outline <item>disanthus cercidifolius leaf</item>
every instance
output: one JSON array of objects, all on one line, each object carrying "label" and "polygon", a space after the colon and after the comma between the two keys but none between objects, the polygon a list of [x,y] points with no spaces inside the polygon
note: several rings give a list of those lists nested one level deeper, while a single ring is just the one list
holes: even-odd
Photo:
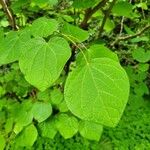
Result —
[{"label": "disanthus cercidifolius leaf", "polygon": [[92,7],[100,1],[98,0],[74,0],[73,5],[75,8],[87,8]]},{"label": "disanthus cercidifolius leaf", "polygon": [[58,37],[53,37],[47,44],[44,39],[40,38],[36,38],[31,40],[27,43],[26,51],[23,54],[19,61],[20,68],[23,73],[25,76],[25,78],[28,82],[42,91],[43,91],[52,85],[57,79],[62,71],[65,64],[69,58],[71,54],[71,51],[69,45],[65,39]]},{"label": "disanthus cercidifolius leaf", "polygon": [[73,137],[78,131],[78,121],[74,116],[70,116],[66,114],[61,114],[57,116],[56,121],[56,126],[61,135],[66,139]]},{"label": "disanthus cercidifolius leaf", "polygon": [[89,33],[86,31],[78,27],[65,22],[62,29],[61,30],[62,33],[68,36],[68,37],[74,41],[78,42],[82,42],[88,39],[89,37]]},{"label": "disanthus cercidifolius leaf", "polygon": [[37,4],[40,8],[41,7],[50,6],[48,5],[52,6],[56,4],[57,4],[58,0],[32,0],[33,4],[34,2],[36,6]]},{"label": "disanthus cercidifolius leaf", "polygon": [[33,145],[37,138],[38,133],[36,127],[32,124],[28,126],[17,136],[17,138],[15,140],[16,147],[17,146],[25,147],[23,146],[28,147],[29,147]]},{"label": "disanthus cercidifolius leaf", "polygon": [[30,39],[30,35],[29,35],[24,32],[10,32],[0,43],[0,65],[7,64],[18,60],[21,54],[23,49],[25,49],[24,44],[25,43]]},{"label": "disanthus cercidifolius leaf", "polygon": [[54,138],[57,132],[57,131],[55,127],[55,123],[54,119],[49,119],[51,120],[45,121],[39,124],[39,128],[41,132],[42,137],[44,137],[52,139]]},{"label": "disanthus cercidifolius leaf", "polygon": [[38,37],[36,36],[42,37],[46,37],[52,34],[53,34],[54,31],[57,31],[58,27],[58,25],[57,21],[53,19],[49,19],[44,17],[41,17],[34,21],[31,27],[31,32],[33,36]]},{"label": "disanthus cercidifolius leaf", "polygon": [[127,75],[123,68],[121,67],[119,63],[115,61],[108,58],[96,58],[94,59],[93,59],[88,63],[84,65],[79,66],[72,71],[67,79],[65,87],[65,100],[70,111],[75,115],[81,119],[89,121],[93,121],[93,122],[112,127],[116,126],[122,114],[127,102],[129,93],[129,83]]},{"label": "disanthus cercidifolius leaf", "polygon": [[99,141],[103,131],[103,126],[99,124],[93,122],[85,121],[80,121],[79,126],[79,133],[84,137],[90,140],[94,140]]},{"label": "disanthus cercidifolius leaf", "polygon": [[1,135],[0,136],[0,150],[4,150],[6,142],[5,138]]},{"label": "disanthus cercidifolius leaf", "polygon": [[39,122],[42,122],[48,118],[52,113],[52,107],[50,103],[39,102],[35,102],[33,105],[32,110],[33,117]]}]

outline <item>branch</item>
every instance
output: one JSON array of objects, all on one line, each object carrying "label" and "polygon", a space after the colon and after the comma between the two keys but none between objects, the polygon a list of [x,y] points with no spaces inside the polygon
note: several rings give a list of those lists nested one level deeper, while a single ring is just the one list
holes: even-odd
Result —
[{"label": "branch", "polygon": [[115,4],[117,0],[113,0],[110,5],[104,16],[102,23],[99,30],[99,34],[98,37],[100,37],[106,22],[108,17],[109,17],[110,14],[112,9]]},{"label": "branch", "polygon": [[9,8],[7,3],[6,0],[0,0],[0,2],[8,18],[10,24],[13,30],[18,29],[17,25],[16,24],[15,19],[12,12]]},{"label": "branch", "polygon": [[136,33],[132,35],[128,35],[123,37],[119,37],[110,45],[113,46],[120,41],[127,40],[133,38],[134,38],[141,35],[142,34],[147,30],[150,29],[150,24],[146,25],[143,29]]},{"label": "branch", "polygon": [[83,20],[80,25],[81,28],[86,29],[87,29],[88,25],[88,22],[90,18],[91,18],[94,13],[95,13],[105,5],[108,0],[103,0],[97,4],[93,9],[91,8],[86,9],[85,11],[85,15]]}]

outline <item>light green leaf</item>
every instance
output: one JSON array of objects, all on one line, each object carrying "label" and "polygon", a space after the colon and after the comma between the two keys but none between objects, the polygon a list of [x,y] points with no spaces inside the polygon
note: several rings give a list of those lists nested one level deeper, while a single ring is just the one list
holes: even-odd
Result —
[{"label": "light green leaf", "polygon": [[109,58],[113,60],[118,62],[119,61],[118,58],[117,54],[116,54],[109,49],[103,45],[98,44],[94,44],[96,45],[92,45],[89,49],[88,52],[90,56],[92,59],[97,58],[103,58],[104,57]]},{"label": "light green leaf", "polygon": [[0,136],[0,150],[4,150],[6,142],[3,136],[1,134]]},{"label": "light green leaf", "polygon": [[28,126],[19,134],[21,135],[17,135],[19,136],[15,139],[16,145],[23,147],[26,146],[24,147],[32,146],[36,140],[37,138],[38,133],[36,127],[32,124]]},{"label": "light green leaf", "polygon": [[149,61],[150,59],[150,51],[146,51],[146,50],[142,48],[138,48],[136,49],[132,52],[132,54],[133,58],[139,62],[140,62],[144,63]]},{"label": "light green leaf", "polygon": [[16,123],[14,127],[14,132],[17,134],[22,131],[23,128],[31,123],[33,119],[33,114],[31,112],[23,111],[25,110],[20,110],[17,115],[16,118]]},{"label": "light green leaf", "polygon": [[18,60],[21,54],[23,49],[24,49],[26,48],[22,45],[24,45],[26,41],[30,39],[30,35],[29,35],[25,33],[13,32],[11,32],[1,41],[0,46],[0,65],[7,64]]},{"label": "light green leaf", "polygon": [[60,104],[63,99],[63,93],[59,90],[61,89],[55,88],[51,91],[50,95],[51,101],[51,102],[53,105],[57,105]]},{"label": "light green leaf", "polygon": [[19,61],[20,68],[23,73],[25,76],[25,78],[28,82],[36,87],[42,91],[46,90],[49,87],[57,80],[60,75],[61,71],[62,71],[65,64],[69,58],[71,54],[71,51],[69,45],[65,39],[58,37],[54,37],[56,38],[52,38],[48,43],[43,40],[45,39],[40,38],[36,38],[29,41],[28,46],[26,49],[26,50],[22,56]]},{"label": "light green leaf", "polygon": [[46,137],[52,139],[54,138],[57,132],[56,128],[55,127],[54,120],[47,120],[49,121],[45,121],[39,124],[39,127],[41,131],[42,137]]},{"label": "light green leaf", "polygon": [[78,42],[82,42],[88,39],[89,35],[90,34],[86,31],[76,26],[72,25],[68,23],[64,23],[64,25],[61,31],[62,33],[66,35],[74,41]]},{"label": "light green leaf", "polygon": [[117,2],[114,6],[112,10],[113,14],[117,15],[118,16],[132,17],[131,13],[132,15],[132,4],[128,3],[130,2],[122,1],[118,1],[120,2]]},{"label": "light green leaf", "polygon": [[67,115],[68,114],[60,114],[58,117],[57,115],[56,126],[61,135],[66,139],[73,137],[77,132],[78,130],[78,121],[75,117]]},{"label": "light green leaf", "polygon": [[32,0],[32,2],[41,7],[44,7],[49,5],[52,6],[56,4],[57,4],[58,0]]},{"label": "light green leaf", "polygon": [[71,72],[68,78],[67,79],[65,87],[65,100],[70,111],[75,115],[80,118],[80,119],[98,123],[108,126],[113,127],[117,125],[123,112],[127,102],[129,93],[129,81],[126,73],[119,63],[115,61],[108,58],[95,58],[89,62],[89,64],[79,66]]},{"label": "light green leaf", "polygon": [[59,111],[61,112],[65,112],[69,111],[68,107],[67,106],[66,101],[63,100],[58,106]]},{"label": "light green leaf", "polygon": [[57,31],[58,27],[58,25],[57,21],[53,19],[49,19],[44,17],[40,18],[38,18],[38,19],[34,21],[31,27],[31,31],[32,35],[36,37],[38,36],[42,37],[46,37],[52,34],[53,34],[54,31]]},{"label": "light green leaf", "polygon": [[79,131],[81,135],[85,138],[89,139],[90,140],[94,140],[99,141],[103,131],[103,126],[99,124],[91,122],[85,121],[81,121],[79,125]]},{"label": "light green leaf", "polygon": [[78,8],[87,8],[92,7],[100,1],[98,0],[74,0],[73,5],[73,7]]},{"label": "light green leaf", "polygon": [[50,103],[39,102],[35,102],[33,105],[32,111],[33,115],[33,116],[38,122],[42,122],[48,118],[52,113],[52,108]]}]

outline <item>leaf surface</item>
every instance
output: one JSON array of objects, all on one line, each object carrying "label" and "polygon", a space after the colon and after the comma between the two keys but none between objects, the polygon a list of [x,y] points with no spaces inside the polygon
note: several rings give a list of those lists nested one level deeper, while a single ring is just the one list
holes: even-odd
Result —
[{"label": "leaf surface", "polygon": [[103,131],[103,126],[99,124],[91,122],[85,121],[81,121],[79,125],[79,131],[81,135],[85,138],[89,139],[90,140],[94,140],[99,141]]},{"label": "leaf surface", "polygon": [[97,58],[90,61],[89,64],[79,66],[71,72],[68,78],[67,79],[65,87],[65,100],[70,111],[75,115],[80,118],[80,119],[98,123],[108,126],[112,127],[116,126],[119,121],[127,102],[129,93],[129,81],[126,73],[119,63],[112,60],[108,58]]},{"label": "leaf surface", "polygon": [[22,72],[25,76],[25,78],[28,82],[42,91],[46,90],[49,87],[57,80],[60,75],[61,71],[62,71],[65,64],[69,58],[71,54],[71,51],[69,45],[65,39],[58,37],[54,37],[56,38],[52,38],[48,43],[43,40],[45,39],[40,38],[36,38],[29,41],[28,46],[26,50],[22,56],[19,61],[20,68]]},{"label": "leaf surface", "polygon": [[53,34],[54,31],[57,31],[58,27],[58,25],[57,21],[53,19],[50,19],[43,17],[36,19],[33,23],[31,27],[31,32],[33,36],[38,37],[36,36],[42,37],[46,37],[52,34]]}]

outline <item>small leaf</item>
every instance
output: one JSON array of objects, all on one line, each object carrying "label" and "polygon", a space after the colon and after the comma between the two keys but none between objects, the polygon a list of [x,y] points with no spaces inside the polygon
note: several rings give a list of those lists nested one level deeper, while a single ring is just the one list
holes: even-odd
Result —
[{"label": "small leaf", "polygon": [[0,65],[7,64],[18,60],[19,59],[23,49],[25,49],[23,45],[30,39],[30,35],[29,35],[25,33],[21,33],[21,34],[18,32],[11,32],[1,41],[0,46]]},{"label": "small leaf", "polygon": [[149,61],[150,59],[150,51],[146,51],[146,50],[142,48],[137,48],[139,49],[135,49],[132,54],[133,58],[139,62],[140,62],[144,63]]},{"label": "small leaf", "polygon": [[42,122],[48,118],[52,113],[52,108],[50,103],[36,102],[33,104],[33,106],[32,110],[33,116],[38,122]]},{"label": "small leaf", "polygon": [[119,63],[111,59],[107,58],[95,58],[90,61],[89,64],[87,64],[79,66],[72,71],[67,79],[65,86],[65,100],[70,111],[75,115],[80,118],[80,119],[98,123],[104,125],[112,127],[116,126],[119,121],[127,102],[129,93],[129,81],[126,73]]},{"label": "small leaf", "polygon": [[94,140],[99,141],[103,131],[103,126],[102,125],[91,122],[85,121],[81,121],[79,125],[79,131],[81,135],[85,138],[89,139],[90,140]]},{"label": "small leaf", "polygon": [[54,105],[59,105],[63,99],[63,95],[61,91],[59,90],[61,89],[55,88],[51,91],[50,95],[51,101],[51,103]]},{"label": "small leaf", "polygon": [[78,121],[75,117],[67,115],[68,114],[60,114],[58,117],[57,115],[56,126],[61,135],[66,139],[73,137],[77,132],[78,130]]},{"label": "small leaf", "polygon": [[42,137],[44,137],[52,139],[54,138],[57,132],[57,130],[55,128],[54,120],[47,120],[49,121],[45,121],[39,124],[39,127],[41,131]]},{"label": "small leaf", "polygon": [[38,133],[36,127],[32,124],[28,126],[20,133],[20,136],[19,134],[15,140],[16,144],[17,145],[22,147],[26,146],[24,147],[32,146],[36,140],[37,138]]},{"label": "small leaf", "polygon": [[5,147],[6,141],[2,135],[0,135],[0,150],[4,150]]},{"label": "small leaf", "polygon": [[42,37],[46,37],[52,34],[53,34],[54,31],[57,31],[58,27],[58,24],[56,20],[52,19],[48,19],[44,17],[40,18],[38,18],[38,19],[34,21],[31,27],[31,34],[32,32],[33,36],[37,37],[38,36]]},{"label": "small leaf", "polygon": [[40,38],[36,38],[29,41],[28,46],[26,49],[26,50],[22,56],[19,61],[20,68],[23,73],[25,76],[25,78],[28,82],[36,87],[42,91],[46,90],[49,87],[57,80],[60,75],[61,71],[62,71],[65,64],[69,58],[71,54],[71,51],[69,45],[65,39],[58,37],[54,37],[56,38],[52,38],[48,43],[43,40],[45,39]]},{"label": "small leaf", "polygon": [[122,1],[118,1],[120,2],[117,2],[114,6],[112,10],[113,14],[117,15],[118,16],[132,17],[131,13],[132,15],[132,4],[128,3],[130,2]]},{"label": "small leaf", "polygon": [[88,39],[89,35],[90,34],[86,31],[84,31],[84,30],[79,28],[79,27],[72,25],[68,23],[64,23],[64,25],[61,31],[62,33],[66,35],[74,41],[78,42],[82,42]]}]

